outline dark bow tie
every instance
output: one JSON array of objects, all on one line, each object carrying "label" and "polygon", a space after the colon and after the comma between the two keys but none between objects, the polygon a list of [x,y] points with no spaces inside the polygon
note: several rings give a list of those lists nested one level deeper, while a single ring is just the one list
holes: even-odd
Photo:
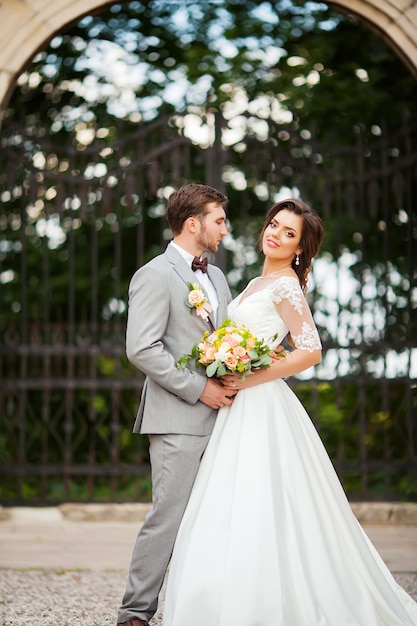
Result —
[{"label": "dark bow tie", "polygon": [[207,273],[207,268],[208,260],[209,259],[205,258],[201,261],[198,257],[194,257],[193,261],[191,266],[193,271],[200,270],[205,273]]}]

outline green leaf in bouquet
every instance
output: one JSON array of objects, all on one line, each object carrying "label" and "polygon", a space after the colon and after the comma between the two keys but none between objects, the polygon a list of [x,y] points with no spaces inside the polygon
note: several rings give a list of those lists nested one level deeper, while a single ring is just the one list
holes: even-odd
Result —
[{"label": "green leaf in bouquet", "polygon": [[261,354],[257,360],[252,362],[252,367],[255,368],[264,367],[268,367],[272,362],[272,358],[267,354]]},{"label": "green leaf in bouquet", "polygon": [[194,360],[198,359],[199,355],[198,346],[196,343],[192,348],[191,354],[184,354],[181,358],[177,360],[175,364],[178,369],[185,369],[186,366],[193,360]]},{"label": "green leaf in bouquet", "polygon": [[206,374],[208,377],[212,377],[217,374],[216,373],[217,369],[217,365],[218,365],[216,361],[214,361],[209,365],[207,366],[206,370]]},{"label": "green leaf in bouquet", "polygon": [[217,376],[219,377],[225,375],[228,371],[228,370],[224,363],[221,362],[218,366],[217,371]]}]

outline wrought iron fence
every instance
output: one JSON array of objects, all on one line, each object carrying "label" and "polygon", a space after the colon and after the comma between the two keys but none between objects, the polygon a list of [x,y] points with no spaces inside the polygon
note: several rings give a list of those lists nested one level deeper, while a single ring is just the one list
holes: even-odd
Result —
[{"label": "wrought iron fence", "polygon": [[[131,128],[122,128],[112,136],[99,137],[87,148],[70,137],[67,145],[57,145],[10,123],[3,125],[0,179],[0,470],[3,502],[51,502],[69,500],[118,500],[150,497],[146,441],[130,434],[141,390],[142,376],[125,361],[124,348],[127,285],[135,269],[163,249],[168,237],[163,208],[170,188],[194,179],[224,189],[231,199],[229,212],[234,236],[220,260],[236,290],[258,269],[251,263],[256,237],[253,230],[272,201],[283,189],[300,194],[324,216],[328,234],[321,259],[316,262],[313,277],[313,306],[324,343],[325,361],[306,379],[292,380],[322,436],[347,491],[355,497],[390,497],[417,498],[416,344],[417,333],[415,243],[417,237],[415,195],[417,163],[416,127],[405,121],[395,136],[373,136],[357,127],[349,147],[323,147],[311,132],[267,122],[261,134],[250,115],[244,142],[225,148],[220,135],[227,122],[219,116],[213,122],[214,144],[202,150],[181,134],[178,116]],[[240,173],[248,185],[243,192],[236,183]]]}]

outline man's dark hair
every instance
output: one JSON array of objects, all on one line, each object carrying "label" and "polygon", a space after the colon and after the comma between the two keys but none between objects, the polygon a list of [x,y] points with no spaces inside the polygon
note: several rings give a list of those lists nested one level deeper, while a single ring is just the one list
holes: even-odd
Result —
[{"label": "man's dark hair", "polygon": [[167,206],[167,219],[174,236],[180,234],[183,228],[184,223],[190,216],[199,216],[203,217],[207,212],[206,205],[213,202],[221,204],[225,208],[229,199],[221,192],[209,186],[195,183],[191,183],[183,186],[169,196]]}]

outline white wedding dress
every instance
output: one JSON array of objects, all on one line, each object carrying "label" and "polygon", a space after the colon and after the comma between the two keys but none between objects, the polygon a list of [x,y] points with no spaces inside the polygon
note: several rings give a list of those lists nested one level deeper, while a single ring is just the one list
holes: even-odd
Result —
[{"label": "white wedding dress", "polygon": [[[397,584],[354,516],[332,465],[320,439],[304,408],[283,379],[239,391],[232,406],[220,409],[213,433],[203,459],[177,538],[168,576],[163,626],[417,626],[417,603]],[[289,277],[280,277],[263,289],[250,295],[250,286],[229,305],[229,316],[240,323],[244,322],[253,333],[267,341],[278,332],[273,348],[290,332],[297,348],[312,350],[321,345],[307,304],[296,279]]]}]

